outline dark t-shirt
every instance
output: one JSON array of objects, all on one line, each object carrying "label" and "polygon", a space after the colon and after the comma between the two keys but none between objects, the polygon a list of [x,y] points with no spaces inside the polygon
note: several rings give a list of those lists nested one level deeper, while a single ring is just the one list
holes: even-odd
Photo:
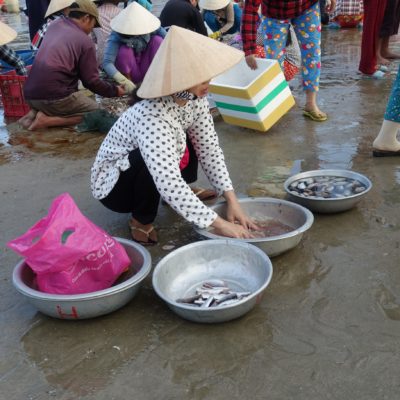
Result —
[{"label": "dark t-shirt", "polygon": [[189,0],[169,0],[161,12],[160,17],[162,27],[169,27],[173,25],[176,25],[183,28],[188,29],[207,36],[207,30],[204,24],[202,16],[199,10],[191,4]]},{"label": "dark t-shirt", "polygon": [[64,98],[78,90],[78,80],[82,81],[83,86],[95,93],[105,97],[112,97],[117,96],[117,87],[101,80],[98,72],[95,47],[93,42],[90,38],[72,19],[60,18],[50,24],[34,62],[24,87],[24,95],[27,100],[55,100]]}]

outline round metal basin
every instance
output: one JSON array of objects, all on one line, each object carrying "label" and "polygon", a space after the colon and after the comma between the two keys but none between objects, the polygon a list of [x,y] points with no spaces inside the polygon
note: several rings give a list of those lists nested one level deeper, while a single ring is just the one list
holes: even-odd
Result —
[{"label": "round metal basin", "polygon": [[[289,200],[302,205],[314,212],[321,213],[336,213],[345,211],[355,207],[358,202],[369,192],[372,187],[372,183],[366,176],[349,170],[331,169],[327,170],[314,170],[301,173],[292,176],[285,181],[284,188],[287,193]],[[357,180],[363,184],[366,188],[363,192],[342,198],[318,198],[304,197],[289,190],[289,186],[295,181],[312,177],[320,177],[323,176],[331,176],[348,178]]]},{"label": "round metal basin", "polygon": [[[270,257],[274,257],[287,251],[298,245],[304,233],[312,226],[314,219],[313,214],[308,210],[303,207],[288,201],[278,199],[258,197],[260,198],[247,198],[239,199],[239,203],[243,209],[250,217],[256,221],[261,221],[270,218],[278,221],[293,228],[290,232],[280,235],[262,238],[246,239],[231,239],[253,244],[261,249]],[[226,203],[222,202],[210,207],[219,215],[224,218],[226,217]],[[197,229],[198,233],[209,239],[219,239],[223,237],[218,235],[206,229]]]},{"label": "round metal basin", "polygon": [[[240,317],[252,309],[261,299],[262,294],[270,282],[272,275],[272,263],[266,254],[255,246],[243,242],[224,239],[225,240],[202,241],[193,243],[182,247],[170,253],[157,264],[153,273],[153,286],[157,294],[166,302],[170,309],[183,318],[196,322],[205,323],[215,323],[228,321]],[[192,296],[198,286],[210,279],[223,279],[231,289],[238,291],[251,291],[251,295],[233,304],[224,306],[206,308],[202,308],[191,305],[175,302],[179,298]]]},{"label": "round metal basin", "polygon": [[148,251],[142,246],[130,240],[119,238],[114,238],[123,245],[132,262],[127,272],[123,273],[112,287],[104,290],[82,294],[72,295],[61,295],[44,293],[36,290],[34,283],[34,273],[24,261],[19,262],[14,269],[13,274],[13,283],[16,289],[31,303],[41,312],[52,317],[63,319],[83,319],[96,317],[102,315],[107,314],[120,308],[130,301],[136,294],[145,278],[151,272],[151,257]]}]

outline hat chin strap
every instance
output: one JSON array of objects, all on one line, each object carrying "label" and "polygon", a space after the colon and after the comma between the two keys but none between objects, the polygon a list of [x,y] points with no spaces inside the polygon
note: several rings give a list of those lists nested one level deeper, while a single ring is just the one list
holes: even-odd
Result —
[{"label": "hat chin strap", "polygon": [[173,94],[174,97],[178,99],[189,100],[196,100],[198,97],[196,95],[189,92],[185,90]]}]

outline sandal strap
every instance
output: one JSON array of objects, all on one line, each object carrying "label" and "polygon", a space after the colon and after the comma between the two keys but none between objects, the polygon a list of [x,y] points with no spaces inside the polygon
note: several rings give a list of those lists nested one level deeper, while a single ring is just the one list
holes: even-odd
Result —
[{"label": "sandal strap", "polygon": [[154,226],[153,226],[148,230],[147,231],[141,228],[133,226],[134,225],[130,225],[130,227],[131,231],[135,231],[133,230],[139,231],[146,235],[147,237],[148,239],[150,234],[154,229]]}]

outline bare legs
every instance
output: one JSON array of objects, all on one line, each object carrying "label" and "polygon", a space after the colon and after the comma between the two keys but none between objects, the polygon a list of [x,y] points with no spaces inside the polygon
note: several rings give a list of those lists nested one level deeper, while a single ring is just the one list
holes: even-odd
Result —
[{"label": "bare legs", "polygon": [[385,37],[383,38],[379,38],[377,41],[376,57],[377,61],[377,65],[389,65],[390,61],[387,56],[388,52],[389,37]]},{"label": "bare legs", "polygon": [[386,37],[380,38],[379,43],[380,41],[380,54],[383,58],[388,59],[400,59],[400,55],[392,52],[389,50],[389,46],[390,36],[388,36]]},{"label": "bare legs", "polygon": [[31,110],[26,116],[22,117],[19,121],[24,127],[31,131],[50,127],[54,127],[71,126],[79,124],[83,118],[82,116],[59,117],[60,116],[49,116],[40,111],[38,112]]},{"label": "bare legs", "polygon": [[320,110],[317,104],[317,92],[315,91],[307,90],[305,91],[306,95],[306,98],[305,111],[314,113],[321,116],[326,117],[326,114]]}]

